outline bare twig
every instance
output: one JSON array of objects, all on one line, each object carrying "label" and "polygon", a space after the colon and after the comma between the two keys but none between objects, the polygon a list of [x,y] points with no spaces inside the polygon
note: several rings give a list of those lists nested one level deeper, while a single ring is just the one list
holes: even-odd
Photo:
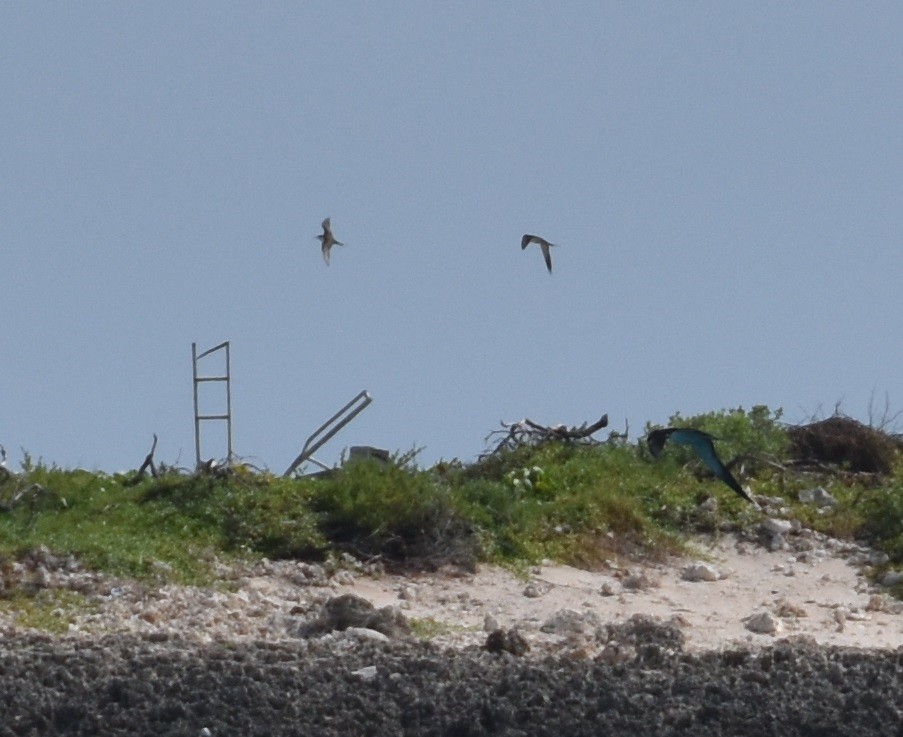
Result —
[{"label": "bare twig", "polygon": [[0,512],[10,513],[17,505],[26,500],[30,500],[36,502],[44,497],[51,498],[57,495],[37,483],[32,483],[22,487],[17,483],[17,488],[7,501],[0,501]]},{"label": "bare twig", "polygon": [[129,486],[139,483],[143,478],[149,467],[152,478],[158,478],[158,473],[154,461],[154,455],[158,440],[156,433],[154,433],[152,447],[150,451],[134,477],[132,477],[128,483]]},{"label": "bare twig", "polygon": [[[553,441],[591,443],[601,442],[590,438],[594,433],[608,425],[608,417],[605,413],[599,420],[591,425],[585,422],[580,426],[568,427],[564,425],[544,426],[528,418],[510,423],[500,422],[503,429],[492,431],[485,439],[486,444],[492,440],[495,444],[493,448],[482,454],[481,458],[524,445],[538,445],[542,443]],[[496,441],[499,435],[503,437]]]}]

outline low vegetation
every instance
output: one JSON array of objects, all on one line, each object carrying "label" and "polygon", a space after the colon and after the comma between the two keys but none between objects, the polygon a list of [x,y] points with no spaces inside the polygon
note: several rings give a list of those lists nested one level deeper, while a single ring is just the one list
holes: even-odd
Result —
[{"label": "low vegetation", "polygon": [[[388,461],[357,460],[326,476],[286,479],[240,465],[191,473],[162,467],[156,478],[62,469],[26,458],[19,473],[0,470],[0,570],[41,545],[60,556],[74,556],[86,567],[141,579],[207,584],[215,578],[215,562],[263,557],[320,560],[345,552],[365,560],[380,559],[388,566],[433,567],[449,563],[470,568],[481,560],[519,567],[547,558],[591,567],[617,556],[663,557],[682,550],[688,532],[723,530],[754,523],[762,514],[711,476],[688,449],[669,445],[655,461],[644,444],[613,434],[608,440],[593,445],[549,442],[492,452],[474,463],[442,462],[427,470],[416,465],[416,452],[397,454]],[[715,436],[719,454],[754,495],[780,499],[788,514],[821,531],[845,538],[864,538],[885,550],[895,564],[903,564],[903,468],[898,437],[843,417],[826,425],[832,457],[818,457],[818,428],[803,431],[783,425],[780,412],[760,406],[671,419],[669,424],[702,429]],[[820,507],[800,501],[800,492],[817,487],[826,490],[838,503]],[[867,454],[870,437],[882,461],[865,471],[853,464]],[[842,453],[844,436],[855,449],[848,457]]]}]

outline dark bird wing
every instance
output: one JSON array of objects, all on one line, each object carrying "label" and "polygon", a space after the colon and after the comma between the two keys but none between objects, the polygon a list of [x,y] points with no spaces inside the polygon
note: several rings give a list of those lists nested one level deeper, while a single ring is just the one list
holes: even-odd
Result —
[{"label": "dark bird wing", "polygon": [[667,428],[665,429],[657,429],[650,432],[647,437],[647,444],[653,457],[657,457],[661,454],[664,444],[675,430],[674,428]]},{"label": "dark bird wing", "polygon": [[525,234],[522,238],[521,243],[522,250],[526,248],[531,242],[537,239],[537,237],[529,234]]},{"label": "dark bird wing", "polygon": [[714,446],[712,436],[702,431],[688,428],[667,428],[653,431],[647,436],[647,442],[654,457],[659,455],[665,442],[670,438],[673,443],[691,446],[710,471],[736,493],[751,503],[756,504],[726,467],[717,455]]},{"label": "dark bird wing", "polygon": [[322,223],[323,233],[315,237],[321,241],[323,258],[328,266],[330,259],[330,250],[333,245],[344,245],[344,243],[338,241],[334,236],[331,230],[331,219],[328,216]]},{"label": "dark bird wing", "polygon": [[542,253],[549,273],[552,274],[552,263],[550,249],[550,244],[546,243],[542,243],[541,246]]}]

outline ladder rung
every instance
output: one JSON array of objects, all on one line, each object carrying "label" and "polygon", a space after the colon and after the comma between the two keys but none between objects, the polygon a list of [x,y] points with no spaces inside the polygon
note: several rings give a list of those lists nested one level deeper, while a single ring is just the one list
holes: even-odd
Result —
[{"label": "ladder rung", "polygon": [[230,416],[228,415],[198,415],[197,418],[199,420],[228,420]]},{"label": "ladder rung", "polygon": [[228,376],[224,376],[220,377],[198,377],[194,380],[197,382],[218,381],[226,381],[230,380]]}]

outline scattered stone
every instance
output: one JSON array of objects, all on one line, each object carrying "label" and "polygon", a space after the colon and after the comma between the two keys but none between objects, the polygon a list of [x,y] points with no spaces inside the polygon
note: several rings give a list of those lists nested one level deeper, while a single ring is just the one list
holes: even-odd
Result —
[{"label": "scattered stone", "polygon": [[636,650],[633,646],[614,641],[606,644],[595,659],[606,665],[619,665],[629,663],[636,659]]},{"label": "scattered stone", "polygon": [[831,494],[821,487],[816,487],[809,489],[801,490],[798,495],[799,501],[803,503],[810,504],[820,508],[825,507],[829,507],[837,505],[837,500]]},{"label": "scattered stone", "polygon": [[888,571],[881,576],[880,583],[884,586],[889,587],[893,587],[903,583],[903,571]]},{"label": "scattered stone", "polygon": [[773,635],[783,630],[783,625],[780,619],[771,613],[766,611],[761,611],[750,616],[745,619],[745,627],[750,631],[756,633]]},{"label": "scattered stone", "polygon": [[812,634],[793,634],[778,640],[776,644],[781,647],[793,647],[813,651],[819,651],[819,645],[817,640]]},{"label": "scattered stone", "polygon": [[613,642],[624,643],[636,646],[643,644],[655,644],[676,651],[682,651],[686,636],[674,622],[665,622],[656,617],[643,614],[635,614],[622,624],[610,623],[600,629],[600,637],[606,642]]},{"label": "scattered stone", "polygon": [[506,630],[498,629],[489,633],[484,648],[491,653],[496,653],[507,652],[516,656],[522,656],[530,650],[530,645],[524,636],[515,629]]},{"label": "scattered stone", "polygon": [[762,529],[773,535],[784,535],[790,532],[792,528],[792,523],[788,520],[771,517],[767,517],[761,524]]},{"label": "scattered stone", "polygon": [[808,565],[816,565],[819,561],[819,557],[814,551],[806,550],[796,555],[795,560],[800,563]]},{"label": "scattered stone", "polygon": [[298,562],[294,569],[287,573],[287,577],[295,586],[326,586],[328,579],[325,568],[321,565],[302,562]]},{"label": "scattered stone", "polygon": [[357,677],[365,681],[371,681],[375,680],[378,674],[376,665],[371,665],[352,671],[352,675]]},{"label": "scattered stone", "polygon": [[783,519],[779,519],[775,517],[767,517],[762,523],[761,528],[770,535],[786,535],[794,527],[790,520]]},{"label": "scattered stone", "polygon": [[486,614],[484,618],[484,632],[491,632],[499,629],[499,624],[496,618],[490,614]]},{"label": "scattered stone", "polygon": [[349,627],[344,630],[345,635],[360,640],[364,640],[383,643],[391,641],[389,637],[383,633],[373,629],[361,627]]},{"label": "scattered stone", "polygon": [[337,585],[342,585],[349,586],[355,584],[355,576],[351,571],[345,570],[340,570],[336,572],[332,578],[332,582]]},{"label": "scattered stone", "polygon": [[627,590],[634,591],[645,591],[659,586],[658,582],[652,579],[644,572],[637,574],[631,574],[624,577],[621,581],[622,587]]},{"label": "scattered stone", "polygon": [[864,608],[868,612],[878,612],[892,614],[899,614],[903,613],[903,602],[891,598],[883,594],[873,594]]},{"label": "scattered stone", "polygon": [[528,598],[539,598],[545,595],[550,590],[551,586],[546,584],[530,583],[525,588],[522,595]]},{"label": "scattered stone", "polygon": [[613,586],[610,582],[606,582],[601,585],[600,592],[601,596],[606,597],[614,596],[616,592]]},{"label": "scattered stone", "polygon": [[580,613],[570,610],[563,609],[558,611],[544,623],[540,626],[540,631],[550,634],[565,635],[583,634],[589,631],[594,630],[601,626],[601,621],[598,615],[592,611]]},{"label": "scattered stone", "polygon": [[784,618],[790,618],[788,617],[798,618],[807,617],[808,615],[807,611],[802,607],[782,599],[778,604],[777,609],[777,616]]},{"label": "scattered stone", "polygon": [[351,627],[375,630],[389,637],[396,637],[409,633],[410,628],[405,617],[397,608],[389,606],[377,610],[369,601],[353,594],[347,594],[328,599],[322,608],[318,617],[299,628],[299,635],[307,637],[338,630],[345,630]]},{"label": "scattered stone", "polygon": [[889,563],[890,559],[889,555],[881,551],[871,551],[869,555],[869,565],[877,567],[883,566]]},{"label": "scattered stone", "polygon": [[715,567],[710,564],[697,562],[689,565],[682,569],[681,576],[684,580],[695,582],[705,581],[706,582],[713,582],[718,580],[722,577],[719,571]]}]

